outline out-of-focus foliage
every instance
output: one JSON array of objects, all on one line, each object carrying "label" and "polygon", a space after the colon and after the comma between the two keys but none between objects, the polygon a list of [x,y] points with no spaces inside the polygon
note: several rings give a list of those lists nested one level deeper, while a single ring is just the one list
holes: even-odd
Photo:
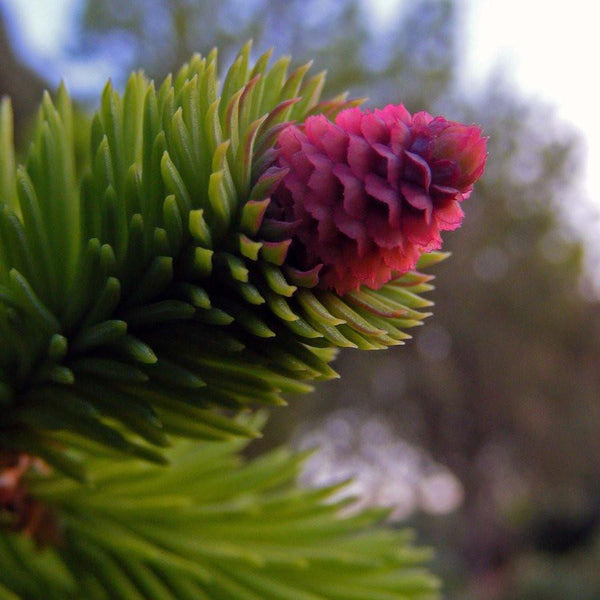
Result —
[{"label": "out-of-focus foliage", "polygon": [[297,60],[314,59],[317,66],[329,70],[325,94],[351,89],[354,96],[366,94],[376,103],[402,101],[412,110],[426,109],[447,89],[452,79],[452,70],[456,57],[454,38],[456,22],[452,1],[409,2],[393,30],[383,36],[372,30],[368,12],[374,8],[357,0],[336,1],[332,0],[271,0],[211,2],[207,0],[151,0],[142,3],[137,0],[101,0],[86,2],[82,19],[78,50],[95,55],[102,52],[114,57],[116,47],[125,50],[119,54],[124,72],[142,65],[151,77],[159,78],[174,70],[193,50],[206,52],[213,46],[218,46],[222,57],[226,58],[239,48],[240,40],[253,36],[257,52],[274,45],[278,54],[291,53]]},{"label": "out-of-focus foliage", "polygon": [[238,442],[178,442],[168,452],[171,463],[168,469],[137,461],[119,461],[113,456],[95,456],[88,464],[94,484],[91,488],[57,475],[32,480],[31,493],[55,513],[62,540],[55,548],[36,551],[30,539],[0,532],[0,598],[10,600],[186,600],[326,600],[387,600],[398,598],[409,600],[436,600],[438,584],[421,566],[431,552],[412,546],[408,531],[394,531],[382,524],[387,511],[372,509],[341,517],[340,512],[349,503],[333,499],[340,485],[316,490],[299,489],[295,482],[305,456],[280,448],[246,463],[237,454],[244,443]]}]

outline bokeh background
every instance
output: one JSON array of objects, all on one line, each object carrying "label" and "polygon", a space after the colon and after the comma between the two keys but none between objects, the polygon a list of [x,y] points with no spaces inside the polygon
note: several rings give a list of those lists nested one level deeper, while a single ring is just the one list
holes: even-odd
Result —
[{"label": "bokeh background", "polygon": [[[564,118],[564,107],[520,88],[511,61],[499,60],[476,78],[466,71],[478,56],[477,1],[417,0],[367,2],[355,0],[75,0],[68,2],[0,0],[0,94],[13,96],[17,138],[23,141],[44,87],[55,88],[62,74],[83,110],[93,108],[102,83],[109,75],[120,86],[130,69],[142,67],[157,80],[174,70],[196,50],[205,53],[217,44],[224,65],[246,39],[253,38],[256,56],[270,46],[300,62],[315,59],[314,70],[328,69],[326,97],[348,89],[353,96],[368,96],[368,106],[402,102],[412,111],[423,110],[483,126],[490,138],[488,169],[465,208],[467,218],[461,231],[447,235],[445,247],[454,255],[436,268],[435,314],[402,349],[370,353],[343,352],[336,363],[342,379],[322,384],[312,396],[290,399],[290,407],[274,412],[264,439],[250,450],[259,453],[269,444],[289,442],[299,447],[320,446],[303,475],[307,486],[354,477],[349,489],[362,503],[392,506],[391,527],[413,526],[420,540],[437,548],[434,569],[444,578],[446,600],[599,600],[600,591],[600,341],[599,197],[595,197],[593,164],[586,167],[586,149],[595,143]],[[544,3],[524,1],[532,27],[531,53],[545,44],[565,45],[569,37],[544,28]],[[582,83],[578,96],[585,96],[585,57],[561,64],[547,56],[559,87]],[[515,14],[495,25],[509,37],[519,18],[518,3],[508,2]]]}]

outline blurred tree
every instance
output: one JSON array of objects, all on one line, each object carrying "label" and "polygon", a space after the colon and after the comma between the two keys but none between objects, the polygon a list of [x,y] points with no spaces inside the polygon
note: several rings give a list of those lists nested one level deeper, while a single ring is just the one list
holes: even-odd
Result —
[{"label": "blurred tree", "polygon": [[295,416],[289,411],[274,415],[266,440],[286,439],[296,421],[350,404],[383,413],[396,422],[399,434],[425,446],[460,478],[467,494],[464,505],[456,517],[434,524],[447,538],[480,583],[470,597],[501,598],[502,588],[512,593],[509,580],[520,578],[505,567],[529,540],[526,533],[542,512],[570,515],[589,512],[597,505],[600,486],[600,371],[597,366],[600,325],[600,305],[585,301],[579,293],[583,247],[569,232],[567,216],[579,202],[576,186],[580,154],[576,136],[563,128],[551,110],[533,101],[523,102],[502,78],[491,81],[487,92],[475,97],[459,85],[457,42],[459,36],[457,2],[418,0],[405,3],[394,27],[384,34],[372,29],[365,2],[317,0],[273,0],[205,2],[188,0],[107,0],[86,2],[77,49],[114,54],[119,47],[123,71],[142,65],[155,78],[171,71],[194,50],[205,51],[216,44],[225,55],[247,37],[254,37],[256,53],[274,44],[280,52],[293,49],[297,58],[316,58],[317,68],[329,68],[328,91],[331,95],[350,87],[354,96],[368,92],[374,103],[402,101],[411,111],[424,109],[482,123],[491,140],[488,171],[465,207],[468,217],[460,235],[447,235],[447,248],[456,251],[454,257],[438,269],[436,318],[418,334],[407,352],[355,356],[352,352],[343,353],[337,367],[344,373],[343,382],[323,385],[314,400],[294,403]]},{"label": "blurred tree", "polygon": [[[494,596],[485,586],[476,598],[516,598],[506,567],[513,564],[515,554],[531,547],[540,531],[534,531],[538,523],[556,522],[553,535],[561,536],[573,521],[596,522],[595,514],[600,504],[600,404],[600,374],[597,365],[600,330],[600,305],[584,300],[580,294],[583,247],[569,233],[568,216],[579,203],[576,177],[581,160],[575,136],[561,127],[552,111],[541,105],[520,102],[505,81],[493,81],[488,92],[467,111],[490,135],[488,170],[471,203],[466,202],[467,219],[461,235],[449,236],[447,247],[455,256],[439,269],[434,328],[421,330],[412,349],[414,358],[403,367],[407,382],[396,406],[413,414],[413,438],[421,440],[460,477],[466,492],[462,510],[450,523],[449,537],[461,547],[472,568],[480,571],[482,585],[489,585],[489,572],[504,573],[505,579]],[[581,595],[586,582],[580,582],[571,595],[538,596],[546,598],[590,598],[597,583],[589,579],[587,595]],[[566,546],[566,538],[555,542]]]},{"label": "blurred tree", "polygon": [[300,60],[314,59],[317,67],[329,69],[328,90],[337,93],[351,87],[354,96],[366,92],[374,102],[403,101],[416,107],[428,107],[445,92],[452,80],[452,70],[456,57],[454,44],[455,14],[451,0],[410,2],[395,28],[382,36],[372,30],[368,5],[358,0],[288,0],[256,0],[249,2],[234,0],[216,3],[204,0],[151,0],[141,3],[136,0],[101,0],[85,2],[78,39],[73,46],[76,51],[92,54],[104,53],[120,62],[123,74],[141,66],[153,77],[158,79],[175,70],[195,51],[206,52],[215,45],[224,57],[236,52],[242,40],[254,38],[256,54],[274,45],[279,53],[292,52]]}]

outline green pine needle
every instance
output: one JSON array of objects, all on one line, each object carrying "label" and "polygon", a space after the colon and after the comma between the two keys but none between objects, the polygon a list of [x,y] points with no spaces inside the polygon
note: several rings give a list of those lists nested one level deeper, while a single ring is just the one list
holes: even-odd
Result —
[{"label": "green pine needle", "polygon": [[[385,528],[381,523],[386,511],[375,510],[339,515],[348,502],[333,500],[340,486],[314,490],[298,488],[294,483],[305,456],[280,449],[246,463],[239,456],[240,442],[215,444],[179,442],[167,452],[171,465],[168,470],[141,462],[96,458],[88,463],[92,486],[82,486],[59,475],[32,478],[29,492],[55,513],[62,541],[55,549],[36,552],[26,538],[0,533],[0,598],[109,600],[202,598],[206,599],[301,600],[430,600],[437,597],[437,582],[422,568],[430,552],[413,547],[409,533]],[[257,428],[256,421],[238,426]]]},{"label": "green pine needle", "polygon": [[[336,347],[379,349],[405,341],[405,329],[422,323],[429,303],[419,296],[431,288],[417,271],[374,291],[364,289],[342,297],[314,288],[316,273],[302,273],[285,264],[290,238],[264,216],[281,174],[264,171],[281,124],[319,111],[329,116],[357,102],[340,97],[328,102],[318,102],[325,75],[308,76],[309,64],[288,73],[290,58],[279,59],[269,68],[269,52],[250,65],[250,44],[243,47],[219,88],[216,51],[205,57],[195,56],[173,77],[168,77],[158,88],[141,73],[132,73],[122,95],[108,83],[90,125],[89,151],[82,154],[69,96],[62,84],[54,101],[45,93],[25,164],[17,167],[13,150],[11,108],[5,99],[0,110],[0,449],[38,454],[59,470],[82,458],[75,449],[85,447],[85,439],[126,454],[157,459],[157,448],[167,445],[172,435],[221,440],[256,433],[234,426],[230,416],[249,406],[284,404],[283,394],[310,390],[307,381],[337,376],[328,364]],[[423,260],[424,267],[443,256],[437,253]]]}]

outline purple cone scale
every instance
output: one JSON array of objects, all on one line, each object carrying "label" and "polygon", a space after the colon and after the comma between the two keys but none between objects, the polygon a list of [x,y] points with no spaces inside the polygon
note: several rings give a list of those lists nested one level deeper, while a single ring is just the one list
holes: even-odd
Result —
[{"label": "purple cone scale", "polygon": [[463,217],[460,203],[470,195],[474,183],[483,173],[486,157],[486,141],[479,127],[465,125],[421,112],[412,115],[400,104],[370,111],[353,108],[340,112],[333,123],[324,116],[311,116],[301,125],[289,125],[279,134],[277,144],[277,165],[287,171],[272,198],[285,220],[295,224],[292,253],[300,268],[308,269],[322,265],[319,284],[322,288],[335,290],[340,295],[365,285],[375,290],[397,276],[414,268],[421,254],[439,249],[442,243],[440,231],[459,228]]}]

